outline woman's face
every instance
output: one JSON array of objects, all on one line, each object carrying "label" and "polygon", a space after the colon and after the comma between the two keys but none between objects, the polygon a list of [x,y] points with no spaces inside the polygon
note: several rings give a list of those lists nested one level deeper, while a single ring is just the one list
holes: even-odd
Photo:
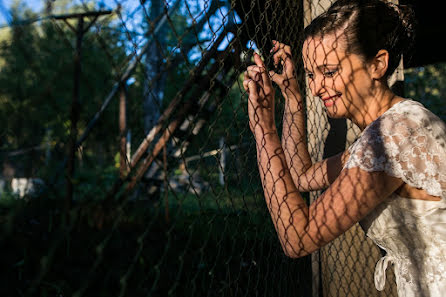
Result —
[{"label": "woman's face", "polygon": [[359,112],[360,114],[365,102],[365,101],[371,94],[373,80],[370,75],[368,68],[359,55],[346,53],[344,39],[334,33],[323,37],[311,37],[304,41],[302,54],[305,70],[308,80],[309,86],[313,95],[319,97],[323,102],[329,116],[333,118],[339,118],[343,117],[352,118]]}]

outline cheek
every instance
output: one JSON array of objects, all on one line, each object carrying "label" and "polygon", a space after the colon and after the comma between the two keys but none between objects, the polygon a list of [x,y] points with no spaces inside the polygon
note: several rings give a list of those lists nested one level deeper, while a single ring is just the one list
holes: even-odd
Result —
[{"label": "cheek", "polygon": [[356,95],[362,91],[365,86],[364,82],[365,82],[362,71],[356,72],[344,72],[340,74],[333,79],[333,88],[337,91],[342,93],[348,96]]},{"label": "cheek", "polygon": [[348,83],[343,76],[339,75],[337,76],[331,80],[331,88],[337,91],[338,92],[344,93],[347,88],[347,83]]},{"label": "cheek", "polygon": [[368,72],[363,68],[359,68],[352,72],[350,76],[351,78],[351,85],[357,87],[359,90],[359,88],[363,88],[371,85],[372,80]]}]

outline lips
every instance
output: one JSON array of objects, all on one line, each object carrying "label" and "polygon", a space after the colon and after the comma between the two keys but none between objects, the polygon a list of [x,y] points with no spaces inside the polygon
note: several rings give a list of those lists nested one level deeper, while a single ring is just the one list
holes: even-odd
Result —
[{"label": "lips", "polygon": [[321,98],[324,103],[325,106],[328,107],[334,105],[336,100],[341,96],[339,95],[334,95],[336,96],[324,97],[326,98]]}]

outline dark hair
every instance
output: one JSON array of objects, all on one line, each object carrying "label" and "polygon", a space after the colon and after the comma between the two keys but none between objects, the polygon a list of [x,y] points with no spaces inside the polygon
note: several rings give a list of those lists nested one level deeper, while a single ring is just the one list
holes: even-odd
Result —
[{"label": "dark hair", "polygon": [[393,73],[397,67],[403,54],[405,55],[405,59],[411,55],[412,46],[414,42],[415,30],[415,20],[413,10],[407,6],[392,4],[384,0],[338,0],[325,12],[316,18],[305,28],[304,33],[305,40],[310,37],[321,36],[332,33],[343,28],[344,28],[344,35],[347,47],[347,51],[364,57],[366,62],[372,60],[380,49],[386,49],[389,53],[389,63],[386,77]]}]

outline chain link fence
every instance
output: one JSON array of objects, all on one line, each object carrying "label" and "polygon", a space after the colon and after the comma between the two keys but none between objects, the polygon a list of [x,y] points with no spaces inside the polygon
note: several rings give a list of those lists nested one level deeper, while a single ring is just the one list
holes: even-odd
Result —
[{"label": "chain link fence", "polygon": [[[261,52],[268,67],[274,67],[270,50],[274,39],[290,45],[299,58],[304,25],[330,5],[329,1],[237,1],[215,0],[189,1],[134,1],[128,0],[91,2],[81,1],[47,1],[38,15],[25,2],[12,7],[8,24],[1,28],[0,112],[4,120],[0,134],[2,174],[0,210],[2,263],[0,289],[2,296],[396,296],[392,270],[388,270],[388,284],[383,292],[376,291],[373,284],[373,269],[380,256],[379,250],[357,226],[315,254],[295,260],[287,258],[283,253],[264,201],[256,160],[256,149],[247,118],[247,95],[242,86],[243,74],[255,51]],[[328,119],[318,101],[307,98],[309,151],[314,161],[343,150],[358,136],[358,129],[348,122]],[[283,114],[283,100],[277,100],[277,114]],[[317,194],[304,194],[308,202]],[[277,116],[279,130],[282,119]]]}]

